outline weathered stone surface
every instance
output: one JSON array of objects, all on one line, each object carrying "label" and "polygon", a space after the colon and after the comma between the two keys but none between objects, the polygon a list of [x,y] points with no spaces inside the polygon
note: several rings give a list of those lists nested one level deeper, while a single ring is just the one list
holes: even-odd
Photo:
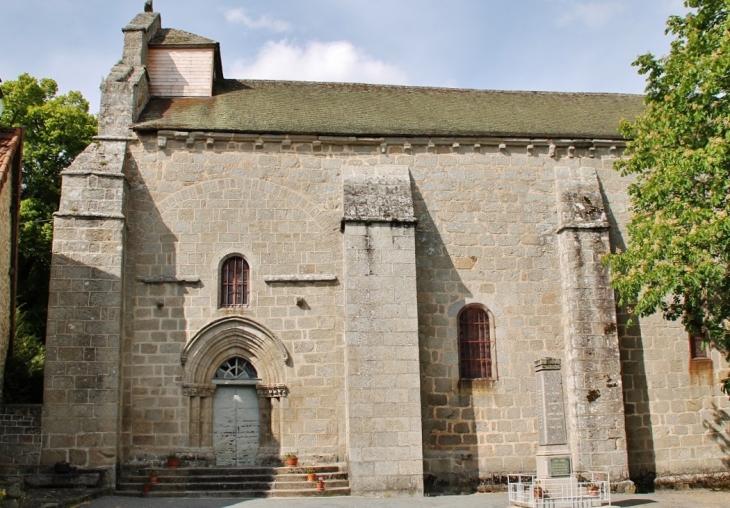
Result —
[{"label": "weathered stone surface", "polygon": [[[349,461],[353,492],[422,492],[424,477],[432,489],[450,485],[466,488],[478,479],[536,469],[535,455],[541,439],[533,366],[536,358],[560,359],[566,374],[567,437],[575,469],[609,469],[616,480],[630,475],[716,472],[725,456],[721,446],[729,404],[716,387],[728,366],[716,351],[707,365],[689,363],[685,334],[677,324],[648,318],[629,330],[617,312],[601,257],[613,247],[621,247],[628,217],[627,181],[611,169],[622,140],[603,141],[530,139],[328,136],[311,134],[213,133],[198,129],[130,134],[129,125],[148,93],[143,68],[146,41],[158,20],[145,16],[126,32],[124,60],[105,83],[99,140],[64,175],[61,213],[56,217],[49,315],[43,460],[113,465],[116,460],[160,460],[172,451],[203,462],[212,460],[212,379],[219,364],[233,356],[247,357],[261,376],[262,462],[295,451],[303,461]],[[457,315],[469,303],[487,308],[495,347],[493,379],[460,379]],[[249,264],[249,302],[239,308],[220,307],[221,262],[231,255],[243,256]],[[200,336],[216,346],[190,364],[182,360]],[[563,441],[561,431],[543,434],[544,442]],[[214,327],[229,318],[247,326]]]},{"label": "weathered stone surface", "polygon": [[537,405],[538,439],[539,445],[562,445],[568,443],[565,422],[566,416],[563,401],[563,386],[559,360],[551,358],[543,358],[535,362],[535,367],[537,386]]}]

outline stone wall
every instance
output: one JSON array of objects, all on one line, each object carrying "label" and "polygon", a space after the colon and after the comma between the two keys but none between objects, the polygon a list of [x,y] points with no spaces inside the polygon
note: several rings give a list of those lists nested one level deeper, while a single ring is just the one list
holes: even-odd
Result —
[{"label": "stone wall", "polygon": [[[514,140],[353,140],[310,136],[265,136],[212,133],[163,132],[129,143],[124,172],[129,187],[123,285],[124,327],[121,342],[121,458],[159,456],[174,451],[209,454],[202,442],[193,443],[194,397],[205,396],[184,387],[184,351],[206,326],[229,316],[252,320],[281,341],[287,360],[278,375],[287,389],[273,389],[271,453],[295,451],[306,461],[348,460],[353,449],[347,414],[355,407],[348,391],[346,331],[349,301],[346,292],[343,175],[348,167],[375,174],[378,167],[403,166],[409,173],[415,219],[415,259],[420,358],[421,422],[424,473],[431,487],[465,484],[484,477],[534,469],[537,443],[534,361],[545,356],[559,358],[569,371],[566,341],[573,339],[564,319],[571,301],[563,301],[563,271],[558,246],[559,215],[556,200],[556,166],[596,173],[610,231],[611,249],[621,246],[627,214],[626,181],[612,170],[616,152],[610,145],[578,146]],[[727,454],[721,447],[729,403],[718,392],[717,381],[728,369],[715,352],[710,370],[689,362],[686,336],[678,326],[655,319],[642,321],[639,328],[626,330],[620,314],[616,331],[621,350],[629,474],[719,471]],[[494,322],[496,359],[495,380],[461,381],[458,370],[457,314],[471,302],[485,306]],[[230,254],[244,255],[252,268],[250,304],[240,309],[219,309],[219,263]],[[60,359],[61,349],[50,344],[49,357],[53,372],[49,397],[75,397],[71,386],[76,356]],[[579,385],[577,379],[565,385],[567,402],[596,388]],[[64,187],[64,204],[85,211],[84,200],[74,202],[73,186]],[[53,314],[53,334],[77,322]],[[83,284],[86,279],[63,273],[53,284]],[[66,243],[57,253],[75,252],[79,239],[58,237]],[[618,392],[616,364],[607,375],[610,393]],[[609,405],[618,430],[620,414],[612,394]],[[61,293],[53,293],[52,309],[63,301]],[[59,235],[74,233],[60,222]],[[618,477],[626,474],[617,458]],[[589,262],[600,263],[600,251]],[[58,436],[61,446],[72,444]]]},{"label": "stone wall", "polygon": [[[720,391],[720,381],[730,374],[727,363],[718,351],[710,351],[710,360],[691,361],[689,339],[680,323],[664,321],[659,315],[633,320],[633,326],[627,327],[628,316],[623,308],[618,310],[617,320],[623,384],[630,477],[645,480],[656,474],[659,478],[675,475],[713,473],[726,470],[730,465],[730,453],[726,447],[730,437],[730,404],[727,396]],[[611,225],[610,238],[612,249],[624,248],[628,240],[626,225],[629,219],[629,203],[626,193],[626,181],[608,167],[597,170]]]},{"label": "stone wall", "polygon": [[122,174],[125,154],[125,142],[96,142],[86,149],[62,175],[62,196],[59,212],[55,214],[44,377],[43,464],[66,461],[81,467],[114,467],[117,458],[120,379],[119,375],[122,304],[124,225],[124,178]]},{"label": "stone wall", "polygon": [[39,465],[41,450],[41,427],[42,405],[0,405],[0,465]]},{"label": "stone wall", "polygon": [[[272,155],[263,158],[263,167],[251,171],[259,155],[236,150],[228,153],[208,149],[200,142],[193,149],[159,150],[155,141],[133,150],[133,158],[128,167],[131,183],[129,224],[128,269],[133,274],[127,287],[130,312],[124,344],[123,371],[125,380],[124,443],[127,455],[166,454],[173,450],[203,455],[211,449],[189,440],[190,402],[183,392],[181,356],[185,346],[207,323],[227,317],[244,317],[262,325],[281,340],[290,358],[281,377],[288,391],[278,402],[280,414],[272,431],[280,454],[296,451],[303,460],[342,460],[346,457],[344,370],[341,215],[332,205],[339,200],[336,170],[315,177],[315,168],[273,169],[274,178],[267,177],[267,165],[280,166],[280,159]],[[250,302],[242,308],[219,308],[220,265],[230,254],[244,255],[250,267]],[[259,372],[266,369],[260,357],[251,362]]]},{"label": "stone wall", "polygon": [[392,166],[373,167],[353,166],[344,168],[344,236],[346,291],[346,347],[348,456],[352,491],[358,495],[397,492],[410,495],[423,493],[423,462],[421,428],[420,378],[416,292],[415,233],[410,179],[407,166]]},{"label": "stone wall", "polygon": [[2,383],[9,342],[13,333],[11,329],[11,313],[14,312],[12,298],[15,275],[11,268],[14,264],[13,256],[14,252],[12,243],[15,237],[14,229],[13,189],[17,184],[14,177],[14,165],[12,160],[6,174],[4,182],[0,183],[0,398],[2,394]]}]

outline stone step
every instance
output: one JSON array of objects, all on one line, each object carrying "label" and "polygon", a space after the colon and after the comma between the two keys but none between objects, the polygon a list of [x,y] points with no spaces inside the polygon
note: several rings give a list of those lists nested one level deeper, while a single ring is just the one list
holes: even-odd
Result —
[{"label": "stone step", "polygon": [[[159,484],[180,483],[192,482],[195,483],[229,483],[252,482],[270,482],[279,481],[296,483],[303,483],[307,482],[307,474],[299,474],[297,475],[235,475],[185,476],[159,475],[158,480]],[[125,474],[120,476],[119,483],[130,483],[143,484],[149,482],[149,476],[139,475],[129,475]],[[321,472],[316,474],[317,478],[322,477],[325,481],[338,480],[347,480],[347,473],[338,472],[326,473]]]},{"label": "stone step", "polygon": [[[158,479],[159,483],[180,483],[191,482],[202,483],[206,482],[211,483],[220,483],[225,482],[232,483],[250,481],[266,482],[270,481],[273,482],[277,477],[274,475],[239,475],[181,476],[167,476],[159,475]],[[120,482],[129,483],[145,483],[149,481],[149,476],[135,475],[136,476],[126,475],[122,475],[119,479]]]},{"label": "stone step", "polygon": [[[226,491],[213,490],[209,491],[189,491],[185,490],[177,491],[165,491],[155,490],[154,486],[145,496],[159,498],[231,498],[248,499],[274,497],[275,498],[341,496],[346,496],[350,495],[350,488],[327,488],[323,491],[319,491],[315,489],[299,489],[268,491],[238,491],[234,490]],[[115,495],[124,496],[133,496],[138,497],[141,492],[141,488],[134,491],[117,491]]]},{"label": "stone step", "polygon": [[323,477],[325,481],[325,491],[317,491],[315,482],[308,482],[306,470],[311,466],[292,468],[287,467],[275,468],[164,468],[129,468],[122,471],[116,485],[116,492],[120,495],[141,495],[143,483],[149,483],[149,473],[154,470],[158,472],[158,483],[152,486],[147,496],[156,497],[235,497],[244,498],[326,496],[349,495],[350,491],[347,473],[340,470],[338,466],[313,466],[317,477]]},{"label": "stone step", "polygon": [[[325,481],[334,480],[348,480],[348,474],[344,472],[334,472],[326,473],[316,472],[316,478],[323,477]],[[290,482],[296,482],[307,481],[307,474],[299,474],[293,475],[285,474],[283,475],[278,475],[275,477],[277,482],[279,481]]]},{"label": "stone step", "polygon": [[[291,482],[279,481],[278,478],[274,485],[275,490],[290,490],[305,489],[303,490],[315,489],[317,482]],[[325,488],[344,488],[349,487],[349,482],[346,480],[325,480]]]},{"label": "stone step", "polygon": [[[149,472],[154,470],[158,472],[159,476],[196,476],[219,475],[270,475],[293,474],[306,474],[307,470],[310,466],[304,466],[291,468],[287,467],[269,468],[258,467],[244,468],[223,468],[219,467],[203,468],[153,468],[152,467],[123,469],[122,475],[129,474],[147,476]],[[317,474],[339,472],[340,470],[338,466],[312,466]]]},{"label": "stone step", "polygon": [[[225,483],[201,483],[185,482],[187,483],[163,484],[152,485],[151,488],[157,491],[163,491],[168,492],[189,490],[190,491],[204,491],[219,490],[224,491],[229,490],[246,491],[271,490],[274,486],[274,482],[247,482]],[[141,489],[141,483],[123,483],[119,482],[116,489],[125,491]]]},{"label": "stone step", "polygon": [[276,490],[273,492],[271,497],[278,498],[301,497],[332,496],[350,496],[350,488],[349,487],[339,487],[327,488],[326,486],[324,491],[318,491],[315,489],[310,489]]}]

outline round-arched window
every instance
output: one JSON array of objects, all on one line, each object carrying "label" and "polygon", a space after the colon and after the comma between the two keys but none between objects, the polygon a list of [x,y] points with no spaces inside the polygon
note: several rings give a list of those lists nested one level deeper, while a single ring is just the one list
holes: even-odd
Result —
[{"label": "round-arched window", "polygon": [[257,372],[251,364],[242,358],[238,357],[234,357],[225,362],[216,370],[215,379],[233,380],[250,379],[257,379]]},{"label": "round-arched window", "polygon": [[479,305],[469,305],[464,308],[459,315],[458,320],[459,362],[461,379],[496,379],[494,364],[495,357],[494,350],[495,345],[494,338],[490,336],[490,322],[488,312]]},{"label": "round-arched window", "polygon": [[220,290],[220,307],[224,308],[237,307],[241,307],[248,304],[249,296],[249,286],[250,272],[249,265],[243,257],[239,256],[232,256],[225,260],[221,267]]}]

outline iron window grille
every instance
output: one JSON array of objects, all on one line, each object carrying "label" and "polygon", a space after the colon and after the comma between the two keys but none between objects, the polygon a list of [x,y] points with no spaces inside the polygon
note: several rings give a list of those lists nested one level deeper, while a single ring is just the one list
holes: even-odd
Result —
[{"label": "iron window grille", "polygon": [[221,307],[240,307],[248,304],[249,298],[249,285],[250,273],[248,263],[241,256],[235,256],[227,259],[223,264],[221,271]]},{"label": "iron window grille", "polygon": [[494,358],[494,341],[491,335],[489,314],[480,306],[468,306],[463,309],[458,318],[459,330],[459,362],[461,379],[495,379]]}]

